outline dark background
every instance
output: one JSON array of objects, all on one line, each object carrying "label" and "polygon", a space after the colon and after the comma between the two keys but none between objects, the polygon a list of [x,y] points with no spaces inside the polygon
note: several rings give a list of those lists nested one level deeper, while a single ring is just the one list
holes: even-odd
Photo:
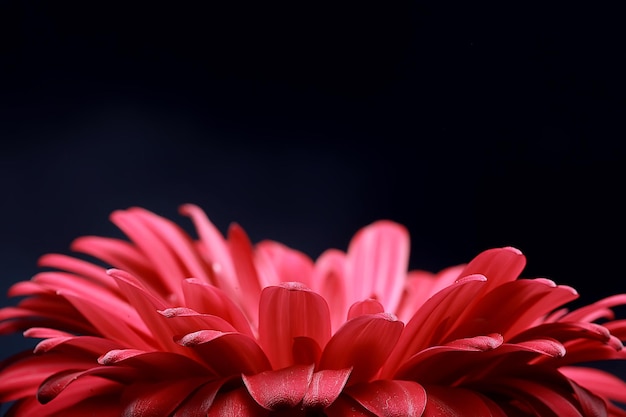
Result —
[{"label": "dark background", "polygon": [[[120,235],[107,218],[113,210],[138,205],[177,220],[187,229],[191,222],[177,214],[178,205],[189,202],[200,205],[223,232],[232,220],[242,224],[255,242],[265,237],[280,240],[315,257],[328,247],[345,248],[354,231],[375,219],[388,218],[406,224],[412,236],[412,267],[432,270],[467,261],[486,248],[513,244],[529,257],[525,276],[544,276],[578,288],[583,303],[626,290],[624,271],[624,190],[626,66],[623,61],[626,30],[619,10],[600,5],[501,5],[467,2],[462,5],[419,2],[259,4],[221,1],[211,5],[93,2],[0,1],[0,291],[35,274],[37,257],[48,252],[67,252],[72,239],[85,234]],[[2,355],[33,345],[16,336],[2,338]]]}]

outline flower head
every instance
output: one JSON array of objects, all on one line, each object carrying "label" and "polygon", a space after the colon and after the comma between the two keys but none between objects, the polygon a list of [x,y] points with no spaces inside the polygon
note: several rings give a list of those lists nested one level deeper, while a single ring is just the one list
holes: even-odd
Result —
[{"label": "flower head", "polygon": [[79,237],[71,249],[95,258],[93,262],[77,257],[48,253],[39,262],[46,270],[10,288],[9,295],[22,298],[16,306],[0,309],[0,333],[24,332],[25,336],[40,339],[33,352],[25,352],[4,360],[0,366],[0,402],[14,402],[8,414],[14,416],[280,416],[579,416],[626,415],[616,404],[626,402],[626,383],[610,373],[578,365],[601,360],[625,359],[626,320],[615,320],[611,308],[626,303],[626,295],[617,295],[571,311],[562,307],[577,298],[576,290],[542,278],[519,278],[525,266],[525,255],[510,246],[483,251],[466,265],[450,267],[436,274],[408,270],[409,238],[405,227],[390,221],[378,221],[358,231],[345,252],[330,248],[316,260],[272,240],[252,244],[243,229],[234,223],[224,237],[197,206],[185,205],[180,210],[193,221],[198,237],[192,237],[174,223],[139,207],[113,213],[111,219],[129,238]]}]

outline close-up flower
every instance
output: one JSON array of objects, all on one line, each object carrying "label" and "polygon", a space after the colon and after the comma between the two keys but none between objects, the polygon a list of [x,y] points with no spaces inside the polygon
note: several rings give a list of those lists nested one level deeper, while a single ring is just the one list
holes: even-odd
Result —
[{"label": "close-up flower", "polygon": [[31,279],[13,284],[8,293],[18,301],[0,310],[0,334],[23,332],[36,348],[3,359],[0,365],[0,402],[12,404],[6,416],[546,416],[626,416],[626,382],[594,363],[626,359],[626,320],[615,318],[614,307],[626,305],[626,294],[619,294],[574,309],[566,306],[579,297],[575,289],[546,278],[523,277],[527,258],[515,247],[485,249],[466,264],[452,266],[435,273],[409,268],[410,240],[407,228],[390,220],[379,220],[358,230],[345,250],[328,249],[315,259],[273,240],[252,242],[242,227],[233,223],[223,235],[199,207],[187,203],[179,211],[193,222],[195,237],[174,222],[142,208],[115,211],[110,218],[127,238],[88,236],[77,238],[70,247],[77,255],[49,253],[39,259],[40,271]]}]

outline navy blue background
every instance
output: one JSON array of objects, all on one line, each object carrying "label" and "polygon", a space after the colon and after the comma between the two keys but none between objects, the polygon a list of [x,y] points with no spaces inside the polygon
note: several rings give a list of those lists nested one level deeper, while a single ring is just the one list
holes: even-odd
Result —
[{"label": "navy blue background", "polygon": [[[254,241],[272,237],[317,257],[326,247],[345,248],[353,232],[375,219],[388,218],[404,223],[412,234],[412,267],[432,270],[467,261],[486,248],[513,244],[529,256],[525,276],[544,276],[578,288],[583,303],[626,290],[623,264],[625,128],[624,29],[618,10],[603,6],[514,6],[479,4],[430,4],[425,2],[260,4],[234,3],[207,6],[26,1],[6,1],[0,3],[0,291],[35,274],[37,257],[48,252],[66,252],[73,238],[87,234],[120,236],[107,217],[113,210],[138,205],[179,221],[187,229],[190,221],[177,215],[178,205],[189,202],[200,205],[223,232],[232,220],[241,223]],[[17,336],[2,338],[2,356],[33,345]]]}]

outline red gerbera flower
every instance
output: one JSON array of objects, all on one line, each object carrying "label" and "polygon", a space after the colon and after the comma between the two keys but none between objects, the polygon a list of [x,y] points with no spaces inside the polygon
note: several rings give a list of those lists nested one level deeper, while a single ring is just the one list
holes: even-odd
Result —
[{"label": "red gerbera flower", "polygon": [[[626,382],[595,368],[572,366],[596,361],[626,358],[621,341],[626,340],[626,320],[615,320],[611,308],[626,303],[626,295],[618,295],[570,312],[561,306],[577,298],[576,290],[542,278],[520,279],[526,258],[515,248],[488,249],[466,265],[451,267],[435,275],[421,271],[408,271],[409,239],[407,231],[396,223],[379,220],[356,233],[346,252],[330,249],[314,260],[275,241],[264,241],[253,245],[241,227],[233,224],[224,238],[199,208],[187,204],[180,210],[194,222],[198,237],[191,237],[171,221],[139,208],[112,213],[112,220],[130,240],[86,236],[76,240],[71,249],[98,258],[98,263],[59,254],[44,255],[39,264],[49,269],[11,287],[9,295],[23,297],[17,306],[0,309],[0,333],[20,332],[40,340],[35,349],[5,360],[0,367],[0,402],[14,402],[8,416],[315,416],[626,416],[616,403],[626,402]],[[103,262],[114,269],[98,266]]]}]

